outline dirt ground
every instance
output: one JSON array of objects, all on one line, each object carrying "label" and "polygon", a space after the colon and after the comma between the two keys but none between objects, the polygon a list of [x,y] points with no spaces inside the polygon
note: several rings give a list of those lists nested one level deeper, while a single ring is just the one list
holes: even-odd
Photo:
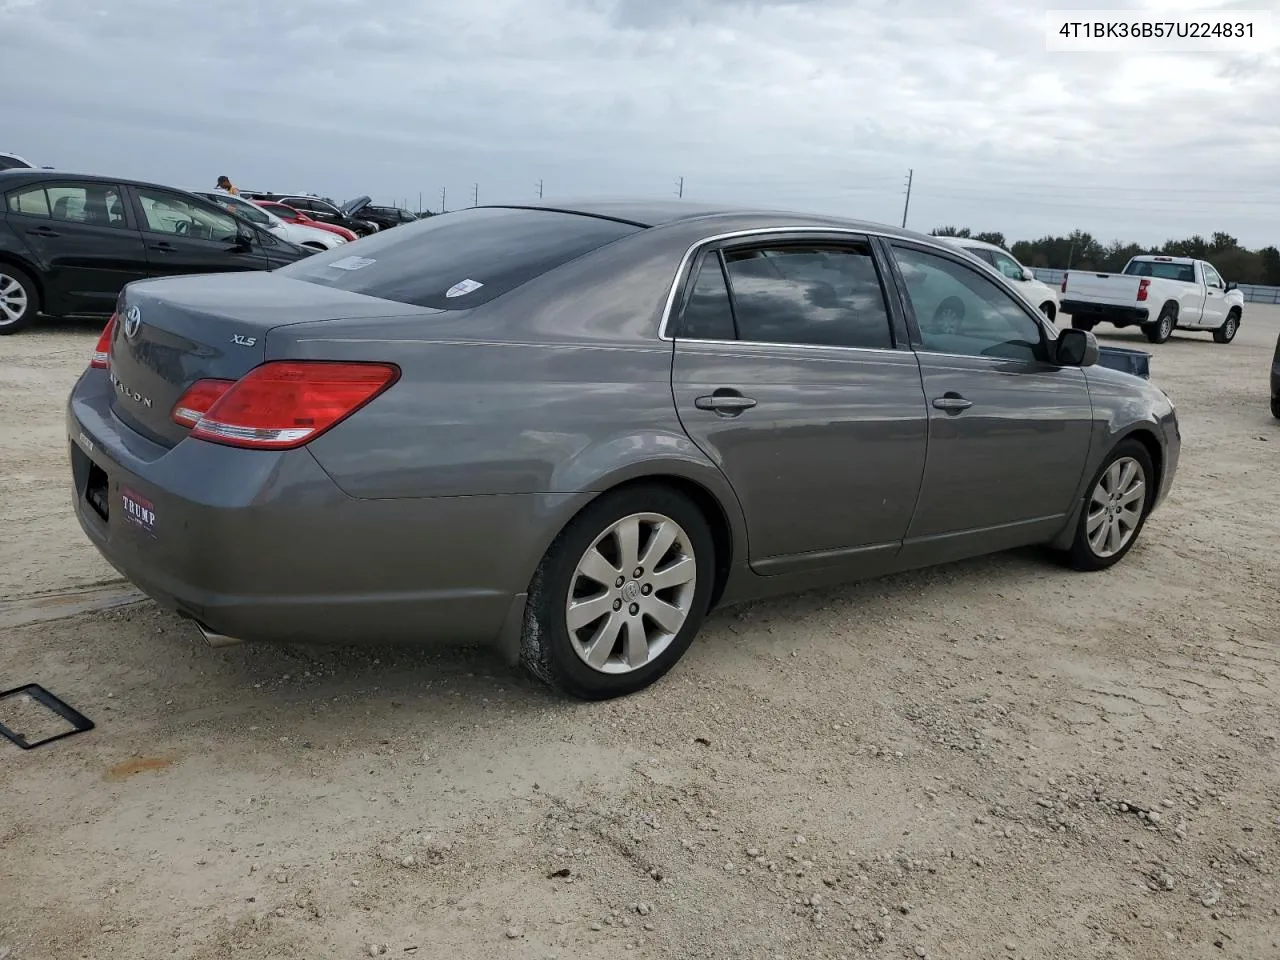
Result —
[{"label": "dirt ground", "polygon": [[1238,341],[1226,347],[1193,333],[1153,347],[1135,335],[1103,332],[1104,341],[1151,350],[1154,376],[1178,402],[1185,448],[1173,494],[1126,561],[1102,576],[1064,573],[1031,550],[715,614],[684,661],[657,687],[626,700],[593,706],[559,700],[478,652],[392,649],[207,648],[177,619],[131,597],[83,538],[69,509],[61,403],[91,351],[97,328],[60,324],[0,341],[0,689],[38,681],[95,720],[97,729],[26,753],[0,740],[0,957],[9,960],[303,958],[837,958],[1258,958],[1279,956],[1280,735],[1280,513],[1275,508],[1280,426],[1267,412],[1269,357],[1280,328],[1280,308],[1250,305]]}]

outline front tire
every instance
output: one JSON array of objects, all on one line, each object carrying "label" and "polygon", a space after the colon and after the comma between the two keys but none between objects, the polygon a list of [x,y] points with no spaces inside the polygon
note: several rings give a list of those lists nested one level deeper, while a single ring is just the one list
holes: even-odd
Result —
[{"label": "front tire", "polygon": [[38,288],[29,275],[15,267],[0,262],[0,335],[14,334],[29,326],[35,321],[41,306]]},{"label": "front tire", "polygon": [[1099,571],[1118,563],[1132,547],[1144,526],[1155,492],[1155,473],[1151,457],[1146,448],[1137,440],[1124,440],[1111,451],[1091,480],[1072,544],[1061,556],[1066,565],[1081,571]]},{"label": "front tire", "polygon": [[1272,396],[1270,403],[1271,412],[1274,418],[1280,419],[1280,396]]},{"label": "front tire", "polygon": [[1143,327],[1144,332],[1150,342],[1160,344],[1167,342],[1171,337],[1176,325],[1176,311],[1170,306],[1164,306],[1155,324],[1148,324]]},{"label": "front tire", "polygon": [[530,673],[561,692],[586,700],[602,700],[634,693],[660,679],[683,655],[701,626],[709,604],[715,569],[713,536],[703,513],[687,498],[669,487],[645,484],[608,493],[595,500],[567,525],[543,557],[530,586],[521,641],[521,662]]},{"label": "front tire", "polygon": [[1239,329],[1240,316],[1238,312],[1233,309],[1228,315],[1222,326],[1213,331],[1213,338],[1216,343],[1223,344],[1231,343]]}]

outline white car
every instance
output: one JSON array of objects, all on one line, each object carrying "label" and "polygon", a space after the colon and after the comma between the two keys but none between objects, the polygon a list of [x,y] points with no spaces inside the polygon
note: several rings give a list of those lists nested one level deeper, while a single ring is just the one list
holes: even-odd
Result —
[{"label": "white car", "polygon": [[997,245],[968,237],[938,237],[936,238],[973,255],[995,269],[1017,286],[1024,297],[1037,306],[1050,321],[1055,321],[1059,309],[1059,298],[1057,289],[1036,279],[1032,271],[1021,264],[1007,251]]},{"label": "white car", "polygon": [[22,157],[14,153],[0,151],[0,170],[7,169],[12,169],[33,168],[34,165]]},{"label": "white car", "polygon": [[317,251],[330,249],[346,242],[344,238],[334,233],[301,224],[290,223],[250,201],[222,191],[202,191],[192,191],[218,204],[239,216],[285,240]]},{"label": "white car", "polygon": [[1120,328],[1138,324],[1151,343],[1165,343],[1176,329],[1211,331],[1216,343],[1230,343],[1238,331],[1242,319],[1244,296],[1235,284],[1224,280],[1211,263],[1193,258],[1158,255],[1141,255],[1131,259],[1120,274],[1075,270],[1068,271],[1062,282],[1062,309],[1071,315],[1073,328],[1091,330],[1098,322],[1109,322]]}]

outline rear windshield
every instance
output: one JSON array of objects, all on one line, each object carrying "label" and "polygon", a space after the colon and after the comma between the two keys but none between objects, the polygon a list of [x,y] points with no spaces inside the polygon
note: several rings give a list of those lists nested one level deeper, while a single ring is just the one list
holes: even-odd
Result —
[{"label": "rear windshield", "polygon": [[1124,270],[1124,274],[1150,277],[1188,282],[1195,282],[1194,266],[1190,264],[1152,261],[1129,261]]},{"label": "rear windshield", "polygon": [[541,210],[472,208],[413,222],[306,258],[277,270],[280,274],[339,289],[429,308],[459,310],[480,306],[534,278],[613,241],[634,234],[643,228],[594,217]]}]

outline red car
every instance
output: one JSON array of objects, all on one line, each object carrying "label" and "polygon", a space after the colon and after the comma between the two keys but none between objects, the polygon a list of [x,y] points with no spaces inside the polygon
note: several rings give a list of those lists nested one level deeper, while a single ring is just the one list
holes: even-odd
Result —
[{"label": "red car", "polygon": [[357,239],[357,235],[352,231],[346,228],[311,218],[304,213],[288,205],[272,201],[258,201],[252,201],[258,206],[269,211],[287,222],[299,224],[337,234],[349,242]]}]

